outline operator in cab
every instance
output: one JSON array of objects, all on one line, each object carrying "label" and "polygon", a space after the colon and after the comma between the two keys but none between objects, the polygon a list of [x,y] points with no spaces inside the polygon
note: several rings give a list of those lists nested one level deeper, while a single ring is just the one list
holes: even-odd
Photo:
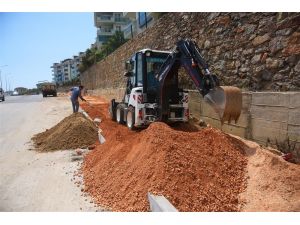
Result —
[{"label": "operator in cab", "polygon": [[159,85],[159,82],[157,76],[160,69],[161,63],[156,62],[152,64],[151,69],[151,70],[147,72],[147,87],[148,97],[150,101],[156,101],[157,99],[157,93]]},{"label": "operator in cab", "polygon": [[82,97],[81,92],[82,91],[84,87],[83,85],[79,85],[78,87],[74,87],[70,89],[71,93],[71,97],[70,97],[72,104],[73,109],[73,113],[79,112],[78,111],[79,107],[79,103],[78,98],[79,98],[83,101],[87,101]]},{"label": "operator in cab", "polygon": [[157,63],[153,63],[152,68],[152,70],[147,73],[147,80],[148,86],[148,90],[155,91],[156,91],[159,84],[158,78],[156,77],[158,74],[161,64],[156,62]]}]

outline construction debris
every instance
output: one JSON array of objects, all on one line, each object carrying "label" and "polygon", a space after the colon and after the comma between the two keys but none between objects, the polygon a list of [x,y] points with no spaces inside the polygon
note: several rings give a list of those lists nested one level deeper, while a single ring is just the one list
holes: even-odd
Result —
[{"label": "construction debris", "polygon": [[89,120],[84,116],[80,113],[74,113],[64,119],[56,125],[50,129],[43,132],[35,135],[32,139],[34,143],[36,150],[45,152],[46,151],[63,150],[68,149],[85,148],[92,144],[96,142],[98,137],[97,133],[98,129],[93,122]]},{"label": "construction debris", "polygon": [[94,121],[98,126],[100,124],[102,120],[99,118],[95,118]]},{"label": "construction debris", "polygon": [[98,137],[99,141],[101,144],[105,143],[106,140],[105,139],[103,135],[102,136],[102,131],[99,127],[98,133]]}]

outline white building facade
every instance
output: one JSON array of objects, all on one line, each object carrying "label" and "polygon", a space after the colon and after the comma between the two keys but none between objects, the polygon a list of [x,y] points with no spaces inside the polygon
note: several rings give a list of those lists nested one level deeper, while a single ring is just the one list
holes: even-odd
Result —
[{"label": "white building facade", "polygon": [[55,63],[51,66],[52,70],[53,81],[58,84],[60,84],[60,85],[64,83],[75,79],[79,77],[80,75],[80,73],[78,69],[80,64],[82,60],[82,58],[85,54],[82,52],[80,52],[78,56],[73,56],[73,58],[69,58],[64,60],[59,63]]},{"label": "white building facade", "polygon": [[122,12],[95,12],[94,15],[94,24],[96,28],[97,26],[97,36],[95,44],[99,50],[103,44],[107,42],[110,37],[114,35],[117,31],[123,31],[124,28],[130,23],[130,19],[128,17],[124,17]]}]

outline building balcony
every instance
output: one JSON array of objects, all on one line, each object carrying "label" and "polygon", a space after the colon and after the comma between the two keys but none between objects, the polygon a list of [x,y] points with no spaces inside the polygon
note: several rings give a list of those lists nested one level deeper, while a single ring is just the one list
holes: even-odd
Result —
[{"label": "building balcony", "polygon": [[115,17],[114,20],[115,23],[119,23],[124,25],[125,24],[131,23],[129,22],[131,21],[127,18],[121,17]]},{"label": "building balcony", "polygon": [[104,29],[98,29],[97,32],[98,37],[100,35],[105,35],[110,36],[115,34],[116,30],[112,28],[111,29],[107,28],[102,28]]},{"label": "building balcony", "polygon": [[95,22],[96,27],[100,27],[104,25],[112,24],[116,23],[117,24],[124,25],[130,22],[131,21],[127,18],[121,17],[116,17],[112,15],[100,15],[102,16],[97,16]]},{"label": "building balcony", "polygon": [[111,15],[100,15],[102,16],[97,16],[96,19],[96,26],[99,27],[102,25],[108,24],[112,24],[116,21],[114,21],[114,17]]}]

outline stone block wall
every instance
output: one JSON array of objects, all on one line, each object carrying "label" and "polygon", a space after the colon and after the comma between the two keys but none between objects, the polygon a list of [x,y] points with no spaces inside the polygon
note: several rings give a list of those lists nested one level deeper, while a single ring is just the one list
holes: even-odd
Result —
[{"label": "stone block wall", "polygon": [[[155,25],[127,42],[110,55],[83,73],[81,77],[82,83],[90,89],[101,88],[117,88],[125,86],[125,79],[122,75],[124,72],[124,63],[135,51],[145,48],[149,48],[163,50],[171,50],[180,38],[191,38],[196,41],[204,57],[208,62],[212,72],[218,75],[223,85],[230,85],[237,86],[245,90],[252,90],[296,91],[300,90],[300,13],[187,13],[179,13],[175,12],[166,14],[157,21]],[[194,89],[192,82],[182,69],[180,73],[180,82],[183,88],[190,89]]]}]

